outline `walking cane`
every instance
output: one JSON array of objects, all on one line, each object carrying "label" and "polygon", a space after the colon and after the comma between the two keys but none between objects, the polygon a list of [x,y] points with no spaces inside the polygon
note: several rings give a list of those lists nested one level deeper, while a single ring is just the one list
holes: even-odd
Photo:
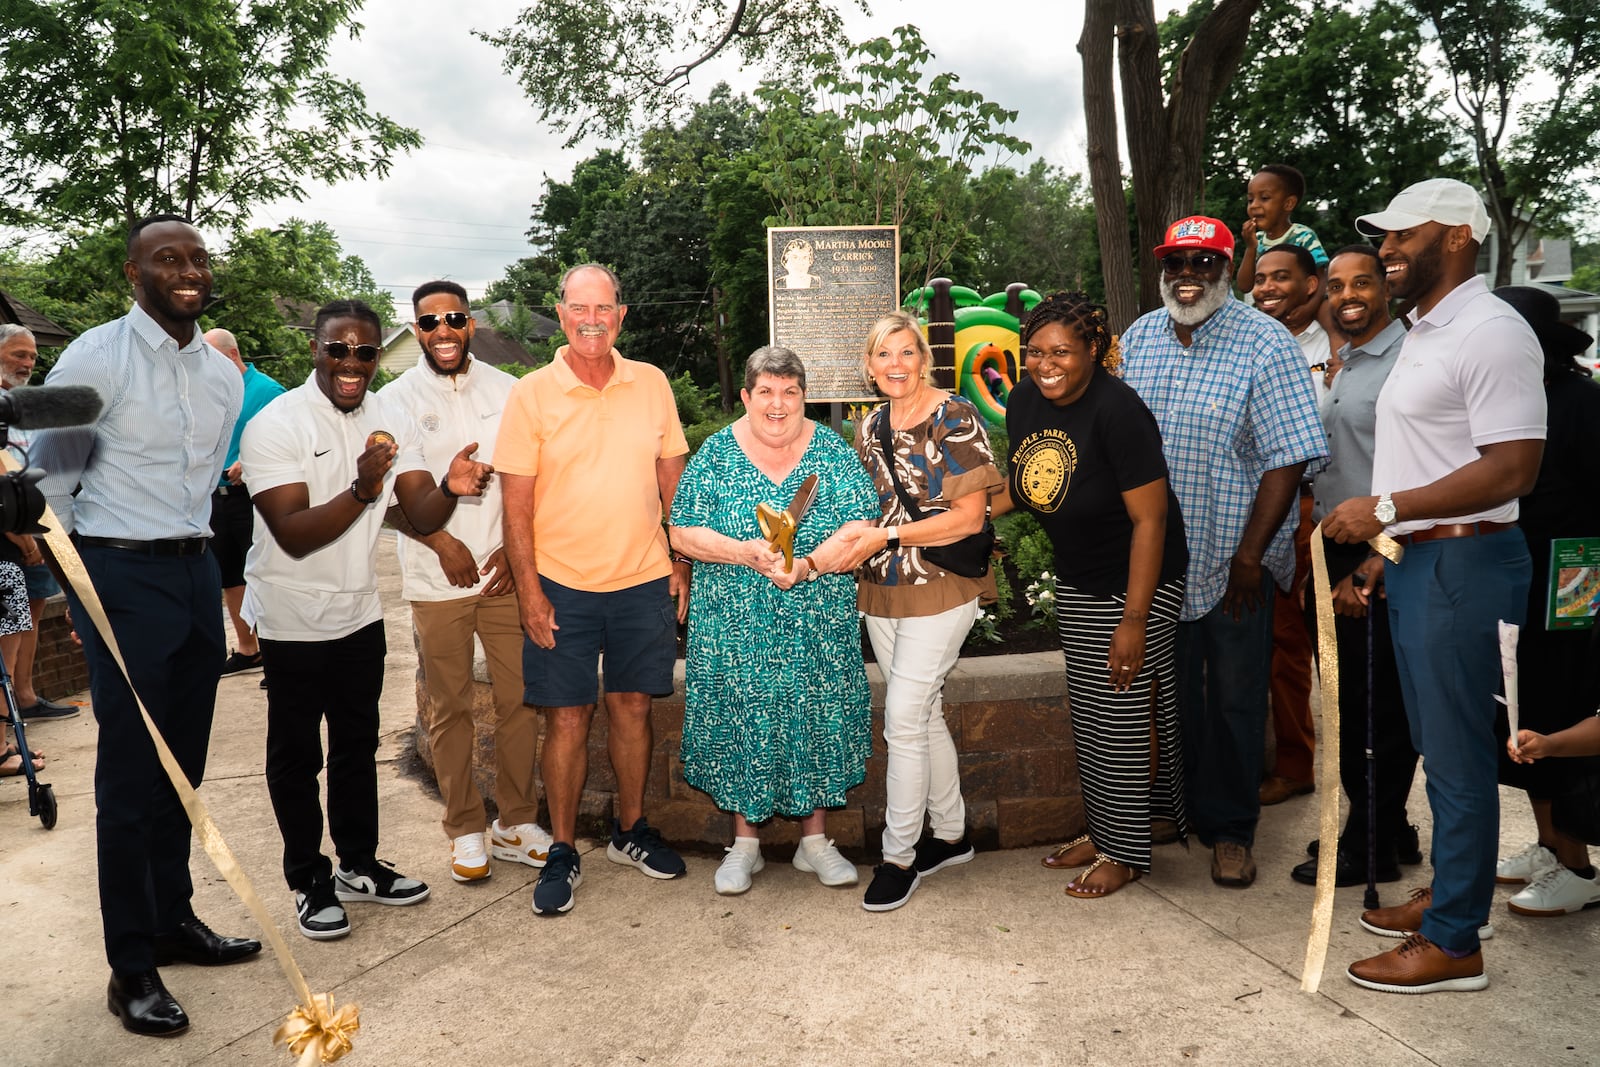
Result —
[{"label": "walking cane", "polygon": [[[1368,911],[1379,908],[1379,895],[1376,885],[1376,767],[1374,744],[1374,700],[1373,696],[1375,676],[1374,656],[1375,652],[1375,632],[1374,613],[1380,609],[1369,594],[1366,615],[1366,732],[1365,742],[1367,811],[1366,836],[1367,870],[1368,880],[1363,904]],[[1368,589],[1377,583],[1369,581]]]}]

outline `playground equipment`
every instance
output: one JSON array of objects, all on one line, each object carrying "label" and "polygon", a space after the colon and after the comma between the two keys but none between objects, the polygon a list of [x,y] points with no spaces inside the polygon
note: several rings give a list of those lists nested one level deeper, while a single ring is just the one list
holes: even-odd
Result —
[{"label": "playground equipment", "polygon": [[920,319],[933,354],[933,377],[935,385],[955,391],[972,402],[990,423],[1003,426],[1007,398],[1021,374],[1019,331],[1021,317],[1042,299],[1038,292],[1022,283],[1012,283],[1004,291],[984,297],[969,287],[954,285],[949,279],[939,278],[907,295],[902,306]]}]

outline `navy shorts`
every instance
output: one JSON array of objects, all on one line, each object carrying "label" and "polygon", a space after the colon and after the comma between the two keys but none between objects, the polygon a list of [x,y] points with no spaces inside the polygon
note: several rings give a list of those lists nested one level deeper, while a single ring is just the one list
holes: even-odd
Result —
[{"label": "navy shorts", "polygon": [[60,587],[46,563],[21,566],[28,600],[44,600],[61,592]]},{"label": "navy shorts", "polygon": [[643,693],[658,697],[672,694],[676,649],[676,615],[667,577],[613,592],[591,592],[572,589],[541,576],[541,587],[553,606],[557,627],[554,649],[541,648],[524,636],[523,668],[526,703],[543,707],[579,707],[598,703],[598,670],[603,652],[606,690],[617,693]]}]

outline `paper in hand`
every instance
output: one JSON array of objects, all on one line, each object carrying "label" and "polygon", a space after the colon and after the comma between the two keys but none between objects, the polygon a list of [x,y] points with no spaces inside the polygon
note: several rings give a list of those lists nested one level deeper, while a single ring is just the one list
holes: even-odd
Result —
[{"label": "paper in hand", "polygon": [[1495,699],[1506,706],[1509,726],[1509,735],[1513,748],[1518,748],[1517,741],[1519,725],[1518,700],[1518,675],[1517,646],[1520,628],[1501,619],[1498,624],[1500,653],[1504,682],[1504,696],[1496,695]]}]

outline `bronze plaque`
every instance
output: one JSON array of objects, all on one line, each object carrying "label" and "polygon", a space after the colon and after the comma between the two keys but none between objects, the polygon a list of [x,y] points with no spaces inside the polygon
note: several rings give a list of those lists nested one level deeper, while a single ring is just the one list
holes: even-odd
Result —
[{"label": "bronze plaque", "polygon": [[859,402],[879,399],[861,372],[861,352],[873,322],[899,307],[897,226],[863,226],[859,227],[796,227],[768,228],[770,343],[794,349],[807,369],[807,402]]}]

